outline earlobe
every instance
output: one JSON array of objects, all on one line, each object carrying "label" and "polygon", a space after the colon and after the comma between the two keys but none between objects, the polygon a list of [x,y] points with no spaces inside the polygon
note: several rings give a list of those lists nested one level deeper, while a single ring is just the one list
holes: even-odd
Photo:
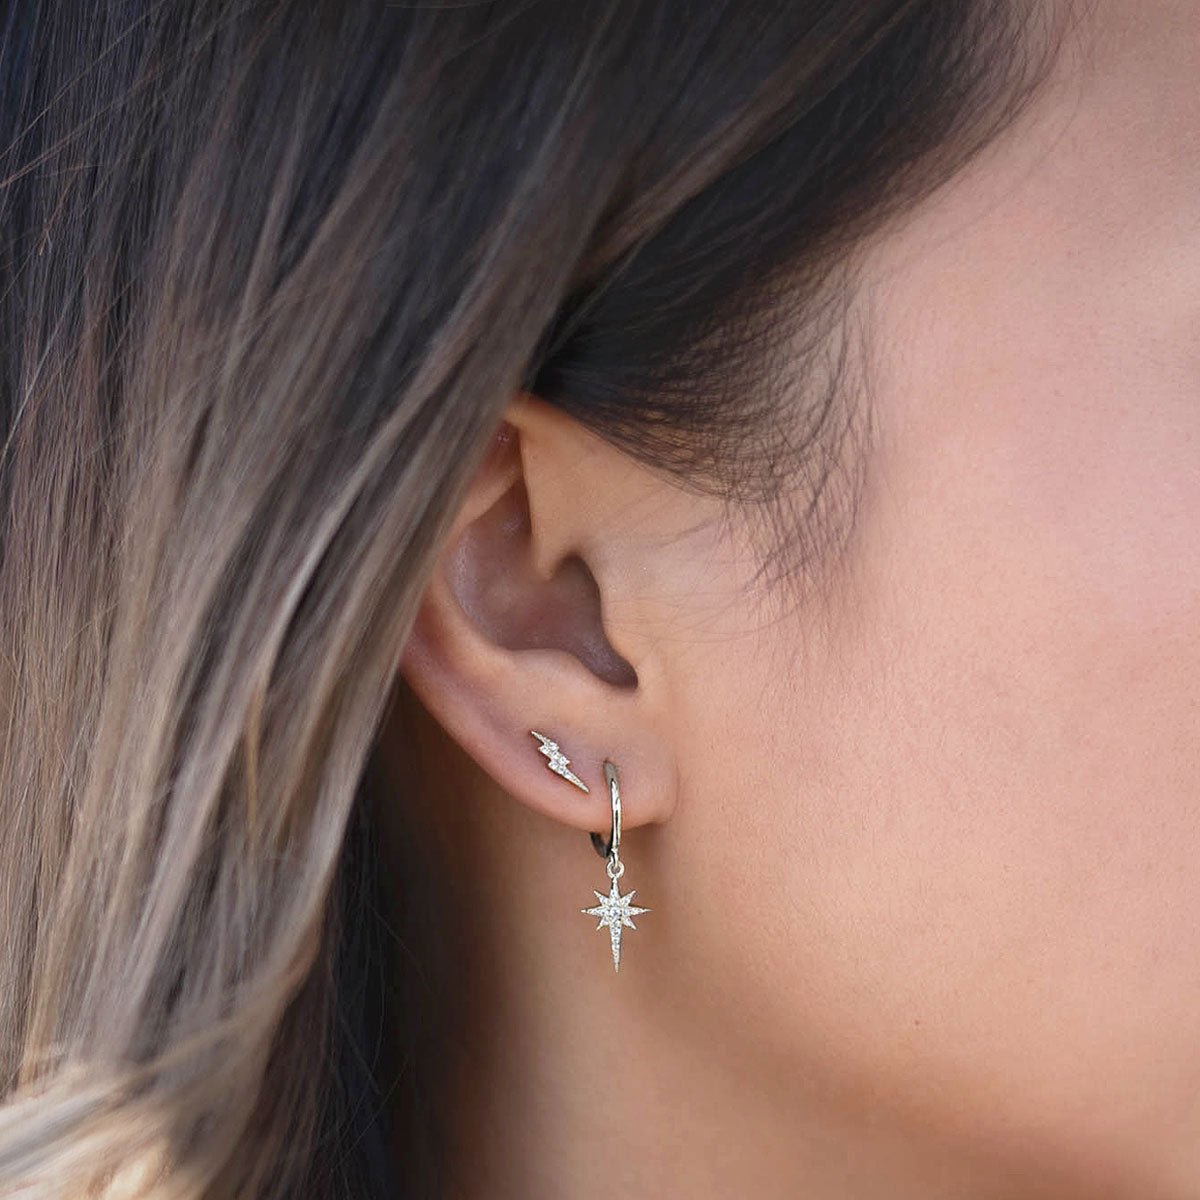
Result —
[{"label": "earlobe", "polygon": [[[610,816],[603,767],[606,758],[619,763],[627,795],[626,822],[630,826],[666,819],[674,800],[674,769],[666,739],[655,735],[663,726],[659,688],[641,686],[636,666],[611,643],[603,621],[605,580],[596,578],[579,549],[563,555],[554,564],[538,560],[548,546],[585,546],[594,523],[578,506],[562,465],[578,461],[578,448],[561,413],[543,427],[513,428],[496,437],[470,489],[422,601],[399,667],[413,693],[452,738],[511,796],[553,819],[588,832],[605,829]],[[586,792],[556,770],[533,730],[557,745]],[[521,439],[538,437],[538,477],[530,477]],[[537,424],[540,410],[523,407],[518,419]]]}]

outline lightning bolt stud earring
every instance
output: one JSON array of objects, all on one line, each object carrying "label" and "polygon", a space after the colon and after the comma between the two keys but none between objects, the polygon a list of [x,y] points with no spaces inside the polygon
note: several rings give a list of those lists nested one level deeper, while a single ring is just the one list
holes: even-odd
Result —
[{"label": "lightning bolt stud earring", "polygon": [[607,926],[610,932],[610,941],[614,970],[619,971],[623,928],[637,928],[631,918],[652,910],[630,904],[637,891],[621,895],[618,881],[626,869],[619,857],[621,826],[621,803],[616,765],[606,760],[604,764],[605,775],[609,786],[612,808],[612,822],[610,835],[607,842],[597,833],[590,834],[592,844],[599,854],[606,859],[606,872],[610,880],[610,888],[607,895],[593,889],[598,902],[594,907],[581,909],[582,914],[598,917],[597,930]]},{"label": "lightning bolt stud earring", "polygon": [[547,767],[586,793],[590,792],[588,788],[569,768],[570,759],[565,756],[556,742],[536,731],[530,730],[531,734],[540,740],[539,752],[548,758]]}]

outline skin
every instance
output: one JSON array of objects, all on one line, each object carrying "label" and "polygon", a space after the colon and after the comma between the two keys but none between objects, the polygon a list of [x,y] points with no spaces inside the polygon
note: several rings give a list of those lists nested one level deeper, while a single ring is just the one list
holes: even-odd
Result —
[{"label": "skin", "polygon": [[[760,548],[751,526],[639,466],[534,397],[519,396],[467,499],[425,596],[400,671],[422,707],[385,732],[385,747],[409,772],[418,736],[424,786],[403,801],[441,882],[445,944],[460,988],[443,1100],[452,1128],[453,1196],[515,1199],[1024,1197],[1186,1200],[1200,1196],[1200,618],[1200,21],[1191,2],[1105,0],[1090,11],[1031,110],[969,167],[863,250],[859,310],[868,320],[875,436],[855,536],[823,599],[798,600],[752,582]],[[625,931],[621,972],[614,975],[605,932],[578,912],[609,882],[583,831],[607,829],[606,755],[622,773],[624,888],[652,910]],[[555,737],[592,790],[586,796],[548,770],[530,728]],[[636,670],[636,688],[616,679],[612,652]]]}]

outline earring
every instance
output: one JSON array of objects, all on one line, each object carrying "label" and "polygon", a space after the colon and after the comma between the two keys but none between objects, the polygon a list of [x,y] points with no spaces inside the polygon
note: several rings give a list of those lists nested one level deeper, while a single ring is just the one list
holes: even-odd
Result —
[{"label": "earring", "polygon": [[616,765],[606,760],[604,764],[605,775],[609,786],[612,808],[611,832],[607,844],[599,834],[591,833],[590,838],[597,852],[606,859],[606,872],[610,880],[610,889],[607,895],[593,889],[598,904],[591,908],[580,909],[583,914],[598,917],[597,930],[605,926],[609,927],[614,970],[619,971],[623,927],[637,929],[631,917],[652,911],[648,908],[636,906],[630,903],[637,890],[632,890],[623,897],[620,893],[618,881],[626,869],[619,857],[621,822],[621,805]]},{"label": "earring", "polygon": [[547,767],[585,792],[589,792],[588,788],[573,772],[568,769],[570,761],[563,753],[557,743],[539,732],[531,730],[531,734],[540,740],[539,752],[548,758]]}]

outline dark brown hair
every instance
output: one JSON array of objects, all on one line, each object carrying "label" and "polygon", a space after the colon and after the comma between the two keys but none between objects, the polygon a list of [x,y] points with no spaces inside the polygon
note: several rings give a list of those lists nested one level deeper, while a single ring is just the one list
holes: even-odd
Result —
[{"label": "dark brown hair", "polygon": [[[369,999],[387,938],[372,921],[371,747],[394,686],[395,664],[441,539],[509,398],[526,387],[677,481],[749,504],[802,496],[773,526],[781,575],[814,570],[849,530],[869,418],[856,377],[870,332],[852,320],[855,248],[948,175],[1013,119],[1051,59],[1061,28],[1035,0],[537,0],[385,4],[378,0],[1,0],[0,14],[0,972],[0,1193],[26,1183],[37,1196],[303,1197],[435,1194],[419,1123],[395,1165],[384,1140],[371,1049],[385,1018]],[[394,1010],[408,1086],[420,1109],[419,1027]]]}]

